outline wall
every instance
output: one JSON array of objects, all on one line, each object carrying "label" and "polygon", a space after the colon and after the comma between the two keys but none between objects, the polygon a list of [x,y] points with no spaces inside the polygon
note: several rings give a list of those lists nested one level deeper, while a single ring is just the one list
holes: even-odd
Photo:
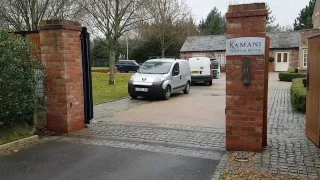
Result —
[{"label": "wall", "polygon": [[[296,49],[270,49],[269,57],[276,57],[276,52],[289,52],[290,54],[290,67],[292,68],[296,68],[300,66],[299,59],[299,48],[294,48]],[[218,54],[225,54],[225,51],[210,51],[206,52],[181,52],[180,57],[182,59],[188,59],[192,57],[194,53],[204,53],[206,57],[212,58],[216,58]],[[225,71],[223,67],[222,71]]]},{"label": "wall", "polygon": [[[221,54],[225,54],[225,51],[208,51],[206,52],[182,52],[180,53],[180,57],[181,59],[185,59],[188,60],[190,58],[194,57],[194,55],[199,55],[203,54],[203,56],[210,58],[217,58],[217,55]],[[225,64],[222,64],[221,67],[221,72],[225,72]]]},{"label": "wall", "polygon": [[[299,66],[299,48],[294,48],[296,49],[270,49],[269,55],[270,57],[274,57],[276,62],[276,53],[279,52],[289,52],[290,63],[289,66],[291,68],[298,68]],[[275,62],[273,64],[275,67]]]},{"label": "wall", "polygon": [[305,29],[307,30],[302,30],[300,31],[301,37],[300,45],[299,56],[299,67],[300,69],[305,71],[306,69],[306,67],[303,67],[303,51],[304,49],[308,49],[308,38],[312,36],[316,35],[320,33],[320,29]]},{"label": "wall", "polygon": [[185,59],[189,60],[188,59],[193,57],[194,54],[205,54],[206,57],[213,58],[217,58],[217,55],[220,54],[225,54],[225,51],[208,51],[204,52],[182,52],[180,53],[180,57],[181,59]]},{"label": "wall", "polygon": [[316,29],[320,28],[320,1],[318,0],[316,2],[316,3],[313,14],[313,28]]}]

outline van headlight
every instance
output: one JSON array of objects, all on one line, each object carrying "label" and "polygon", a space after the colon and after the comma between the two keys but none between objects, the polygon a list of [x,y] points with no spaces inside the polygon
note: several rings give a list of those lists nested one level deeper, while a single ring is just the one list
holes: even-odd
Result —
[{"label": "van headlight", "polygon": [[158,77],[154,79],[154,83],[160,82],[163,81],[163,78]]},{"label": "van headlight", "polygon": [[135,77],[135,75],[132,75],[130,79],[130,81],[134,81]]}]

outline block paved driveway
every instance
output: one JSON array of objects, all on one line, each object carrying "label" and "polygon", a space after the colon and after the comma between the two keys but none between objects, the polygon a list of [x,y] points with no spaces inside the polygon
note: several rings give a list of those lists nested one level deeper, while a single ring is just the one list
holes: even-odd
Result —
[{"label": "block paved driveway", "polygon": [[[250,154],[253,158],[253,163],[241,165],[228,161],[234,152],[225,152],[224,103],[224,89],[225,83],[224,79],[215,82],[212,87],[200,86],[193,87],[191,95],[177,95],[168,101],[151,101],[126,99],[106,104],[95,106],[95,120],[87,129],[67,136],[61,137],[54,141],[38,145],[7,156],[0,156],[0,173],[4,179],[49,179],[83,179],[87,178],[92,179],[199,179],[203,180],[218,179],[221,171],[231,169],[253,170],[293,176],[320,178],[320,151],[305,135],[305,115],[297,112],[293,109],[290,100],[290,83],[279,82],[276,73],[271,73],[269,80],[269,105],[268,146],[263,153]],[[190,112],[199,111],[202,113],[194,115]],[[213,108],[207,108],[208,104],[212,104]],[[136,110],[141,113],[131,113]],[[166,113],[161,113],[162,109]]]},{"label": "block paved driveway", "polygon": [[203,84],[198,84],[191,87],[190,94],[186,95],[183,92],[173,95],[169,101],[157,100],[151,101],[147,99],[143,99],[134,100],[130,98],[114,102],[94,106],[94,115],[95,117],[94,122],[126,122],[130,123],[138,122],[164,124],[174,124],[218,128],[225,128],[225,89],[226,83],[225,79],[226,77],[223,72],[221,79],[213,80],[213,86],[207,86]]}]

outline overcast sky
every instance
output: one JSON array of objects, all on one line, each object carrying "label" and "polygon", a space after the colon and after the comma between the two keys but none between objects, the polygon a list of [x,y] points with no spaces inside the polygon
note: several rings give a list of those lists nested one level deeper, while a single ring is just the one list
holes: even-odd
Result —
[{"label": "overcast sky", "polygon": [[187,3],[192,10],[192,11],[198,23],[202,18],[206,18],[206,17],[211,10],[215,7],[216,7],[224,14],[226,13],[228,9],[228,5],[233,2],[242,3],[265,2],[269,4],[273,13],[276,18],[276,23],[280,23],[280,25],[284,26],[291,25],[291,27],[294,22],[294,20],[298,15],[301,9],[305,7],[309,2],[309,0],[186,0]]}]

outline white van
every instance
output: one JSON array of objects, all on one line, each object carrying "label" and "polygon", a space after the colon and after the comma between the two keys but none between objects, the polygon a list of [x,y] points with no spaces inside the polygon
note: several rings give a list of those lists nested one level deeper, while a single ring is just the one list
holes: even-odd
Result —
[{"label": "white van", "polygon": [[192,83],[199,82],[204,82],[210,84],[208,85],[212,85],[213,74],[212,73],[212,64],[209,58],[205,57],[195,57],[189,59],[189,63],[191,71],[191,77]]},{"label": "white van", "polygon": [[128,92],[132,98],[137,98],[138,96],[151,97],[159,97],[168,100],[171,96],[171,94],[182,91],[186,94],[188,94],[190,90],[191,78],[190,74],[190,69],[188,61],[184,60],[176,59],[153,59],[145,62],[137,72],[131,78],[128,84]]}]

